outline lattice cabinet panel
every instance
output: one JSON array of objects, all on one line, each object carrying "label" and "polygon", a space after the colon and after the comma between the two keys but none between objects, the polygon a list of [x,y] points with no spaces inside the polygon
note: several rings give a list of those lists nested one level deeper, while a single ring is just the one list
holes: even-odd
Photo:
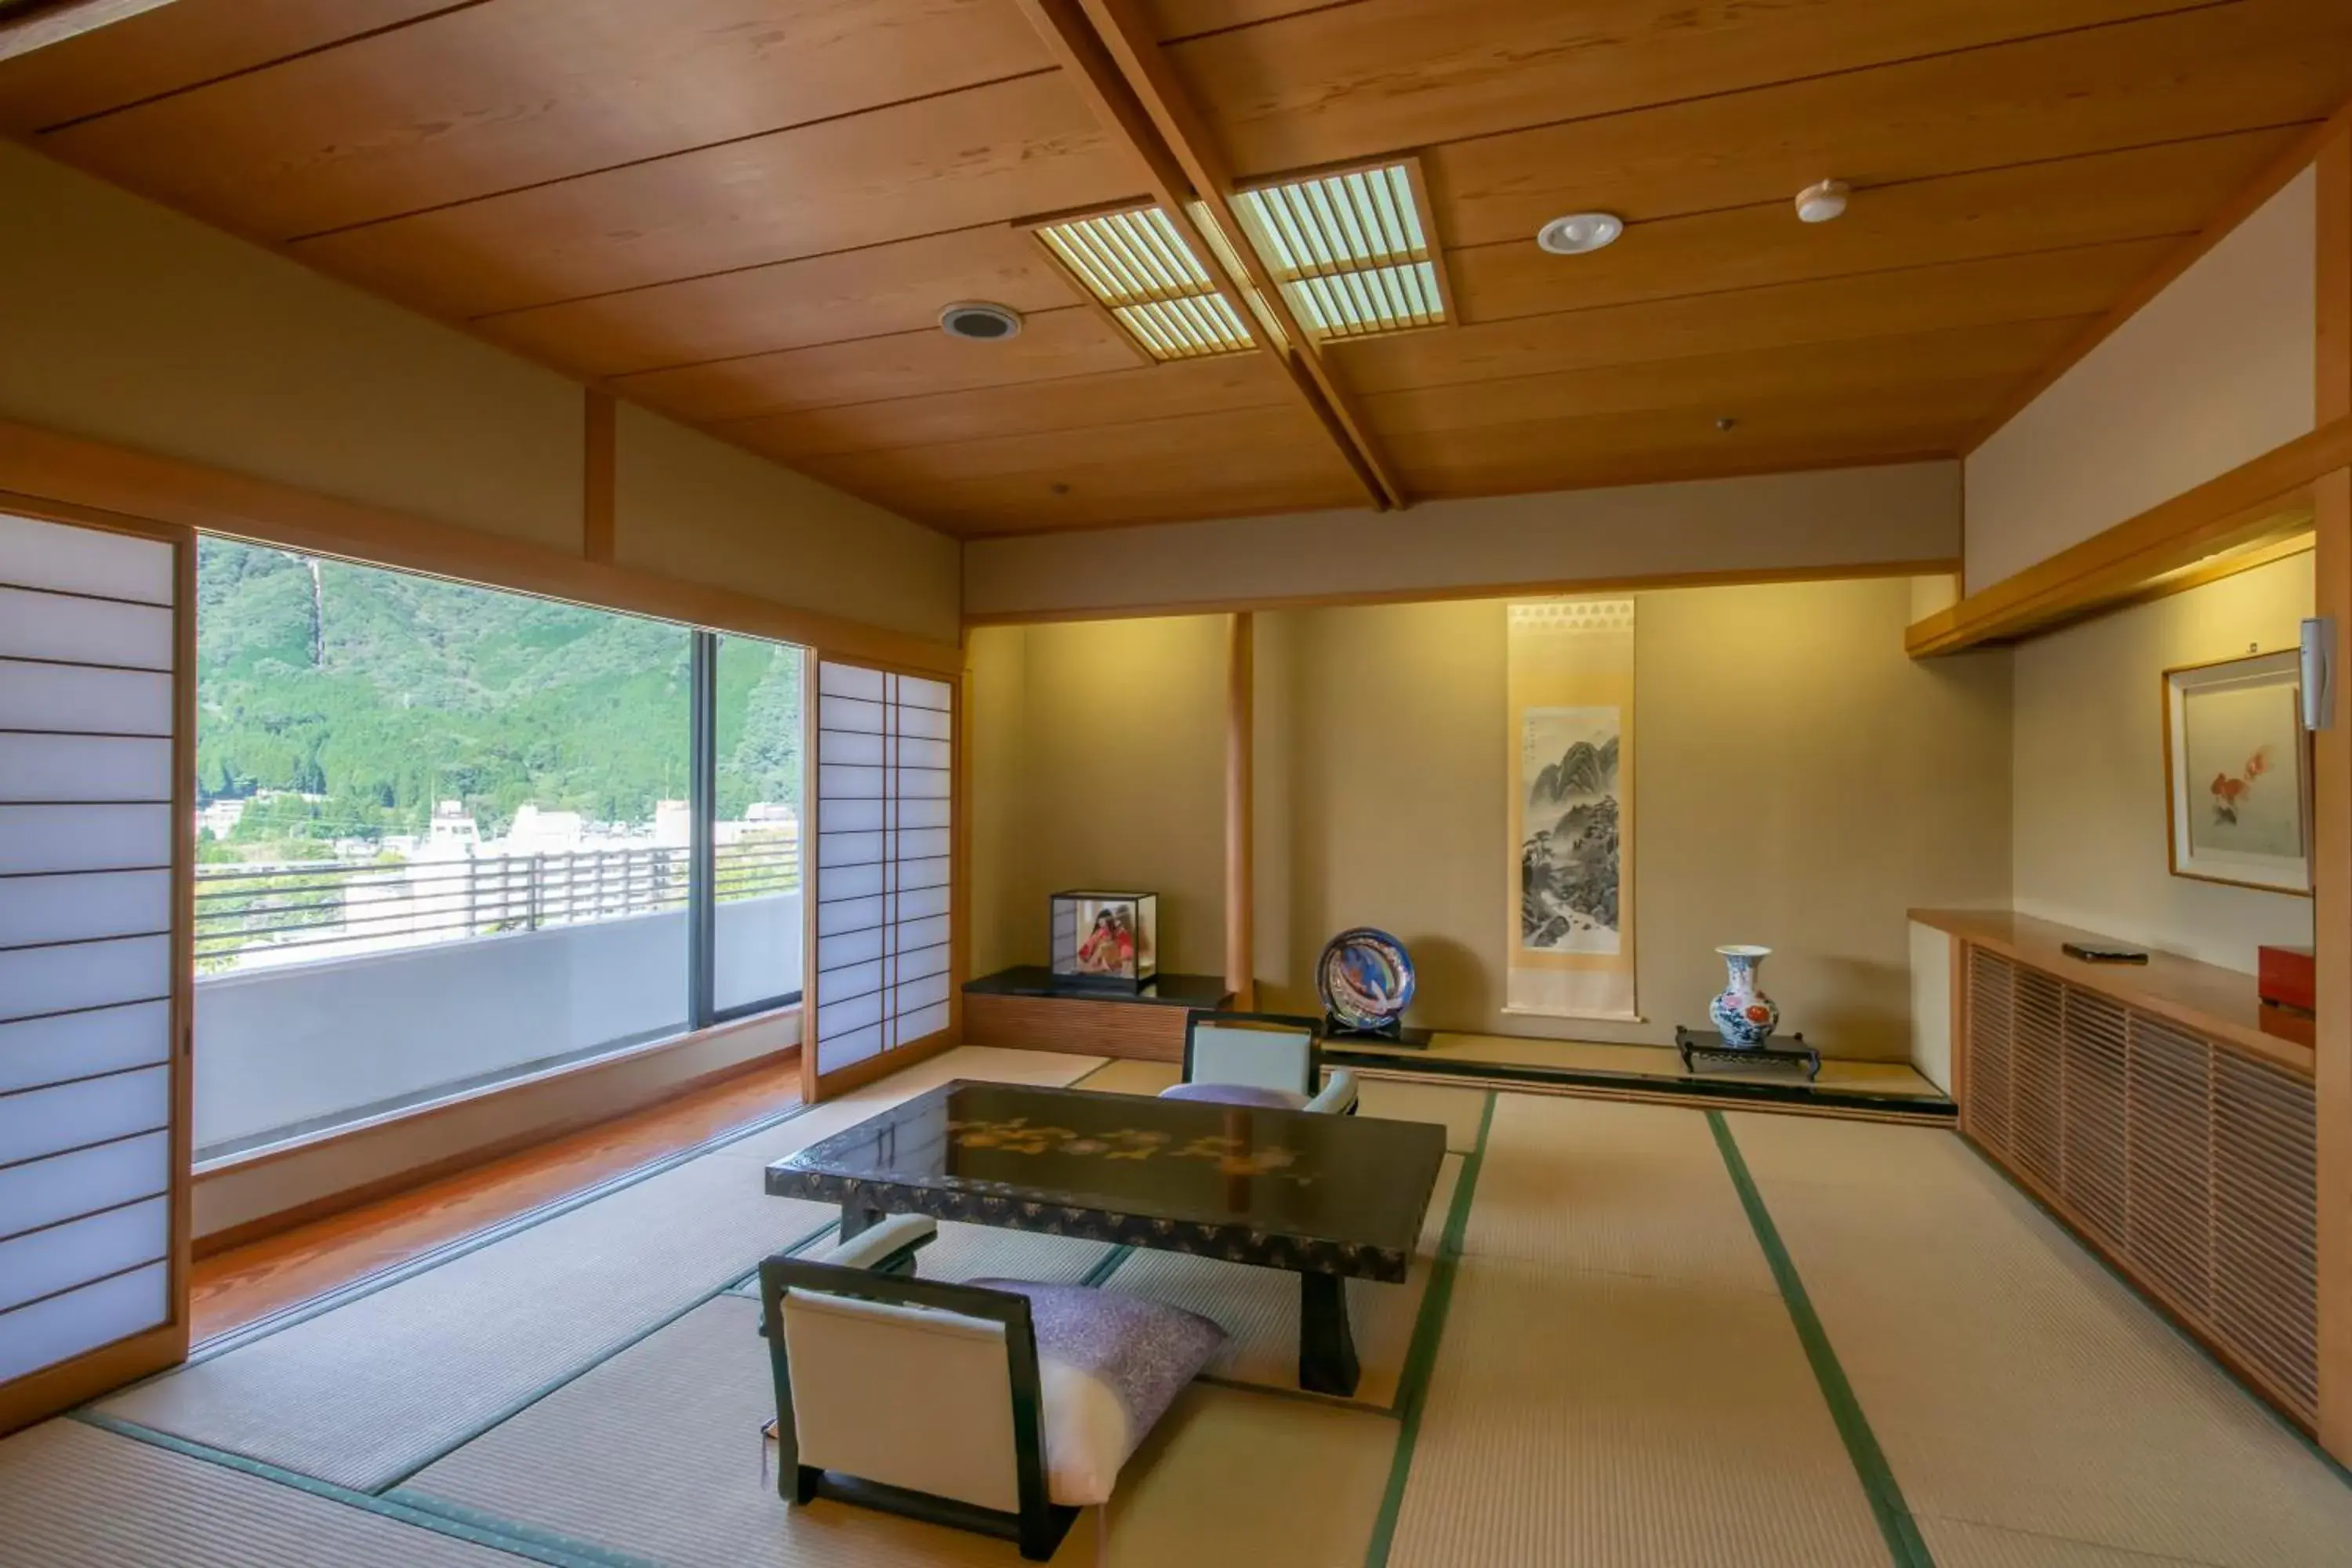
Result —
[{"label": "lattice cabinet panel", "polygon": [[2309,1426],[2316,1410],[2315,1120],[2313,1087],[2306,1079],[2177,1024],[1970,944],[1968,958],[1962,1130],[2280,1406]]}]

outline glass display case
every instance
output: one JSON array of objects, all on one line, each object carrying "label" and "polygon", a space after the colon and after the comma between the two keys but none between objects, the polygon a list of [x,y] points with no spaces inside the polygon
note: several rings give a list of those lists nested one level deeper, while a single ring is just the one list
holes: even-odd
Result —
[{"label": "glass display case", "polygon": [[1056,984],[1134,993],[1141,991],[1157,978],[1157,894],[1152,892],[1073,890],[1050,895],[1050,967]]}]

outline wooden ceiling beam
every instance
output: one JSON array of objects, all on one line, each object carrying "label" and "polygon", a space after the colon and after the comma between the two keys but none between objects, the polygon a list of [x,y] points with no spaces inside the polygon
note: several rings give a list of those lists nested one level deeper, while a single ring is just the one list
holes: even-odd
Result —
[{"label": "wooden ceiling beam", "polygon": [[[1374,508],[1386,510],[1406,506],[1407,498],[1356,405],[1331,373],[1247,240],[1230,202],[1233,180],[1202,121],[1168,67],[1147,20],[1126,0],[1017,0],[1105,127],[1130,145],[1150,176],[1151,195],[1275,360],[1363,486]],[[1193,216],[1196,197],[1231,244],[1211,244]],[[1271,342],[1252,305],[1270,315],[1283,342]]]},{"label": "wooden ceiling beam", "polygon": [[52,0],[48,3],[8,4],[0,0],[0,61],[16,58],[160,8],[173,0]]}]

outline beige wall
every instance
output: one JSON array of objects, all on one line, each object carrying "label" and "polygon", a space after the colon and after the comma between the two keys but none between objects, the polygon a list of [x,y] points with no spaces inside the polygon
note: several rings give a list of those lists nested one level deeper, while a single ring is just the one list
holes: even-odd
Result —
[{"label": "beige wall", "polygon": [[616,421],[615,561],[624,565],[719,586],[951,644],[960,635],[960,550],[955,541],[813,479],[646,411],[624,404]]},{"label": "beige wall", "polygon": [[1958,558],[1958,464],[1941,462],[1534,495],[1424,502],[1401,512],[1332,511],[976,541],[965,550],[965,612],[977,616],[1220,608],[1334,596],[1425,597],[1528,585],[1924,563]]},{"label": "beige wall", "polygon": [[[1025,939],[1022,899],[1026,887],[1024,862],[1028,842],[1028,809],[1024,780],[1027,745],[1026,701],[1027,634],[1023,627],[975,629],[965,644],[966,758],[971,889],[965,890],[972,907],[969,973],[982,976],[1017,963],[1043,961],[1042,929],[1034,944]],[[1027,923],[1042,926],[1043,917],[1032,912]]]},{"label": "beige wall", "polygon": [[576,551],[582,510],[582,390],[566,379],[13,145],[0,145],[0,417],[180,458],[467,527]]},{"label": "beige wall", "polygon": [[[569,379],[13,145],[0,142],[0,418],[204,464],[577,555],[582,546],[584,393]],[[616,557],[621,564],[952,643],[959,629],[960,551],[954,541],[709,437],[625,405],[617,427]]]},{"label": "beige wall", "polygon": [[2313,612],[2312,557],[2306,552],[2196,589],[2038,638],[2015,648],[2014,828],[2015,904],[2021,911],[2251,972],[2260,943],[2307,943],[2311,939],[2311,900],[2282,893],[2222,886],[2168,874],[2160,675],[2163,669],[2296,647],[2300,619]]},{"label": "beige wall", "polygon": [[[970,714],[976,744],[972,782],[975,973],[1013,963],[1045,963],[1047,898],[1055,889],[1089,887],[1156,891],[1160,895],[1160,968],[1169,973],[1222,972],[1226,621],[1219,616],[1032,626],[975,633],[971,645]],[[1022,739],[1017,761],[996,752],[982,769],[989,733],[1018,728]]]},{"label": "beige wall", "polygon": [[2305,170],[1972,454],[1966,463],[1968,590],[1978,591],[2312,429],[2315,422],[2315,178]]},{"label": "beige wall", "polygon": [[[1260,615],[1257,914],[1264,1005],[1312,1009],[1312,959],[1329,932],[1356,922],[1386,926],[1409,942],[1422,972],[1415,1021],[1456,1029],[1664,1041],[1721,986],[1717,943],[1756,940],[1780,949],[1765,974],[1793,1027],[1841,1054],[1899,1058],[1908,1053],[1907,907],[2005,902],[2008,896],[2009,655],[2000,651],[1915,664],[1901,653],[1912,584],[1893,579],[1641,594],[1636,662],[1638,980],[1645,1025],[1616,1026],[1503,1016],[1501,966],[1514,858],[1505,841],[1504,604],[1490,600]],[[1163,892],[1177,944],[1171,968],[1214,970],[1219,962],[1223,620],[1190,618],[1051,626],[987,635],[985,659],[1020,638],[1026,657],[1024,765],[996,787],[1022,789],[1030,900],[976,895],[1015,926],[982,951],[1043,957],[1043,895],[1054,880],[1128,880]],[[1129,816],[1106,796],[1131,790],[1144,809]],[[974,822],[992,820],[983,789]]]}]

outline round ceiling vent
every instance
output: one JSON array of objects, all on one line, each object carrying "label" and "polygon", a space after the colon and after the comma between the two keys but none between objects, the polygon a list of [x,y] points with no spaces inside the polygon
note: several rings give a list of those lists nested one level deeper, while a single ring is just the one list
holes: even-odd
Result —
[{"label": "round ceiling vent", "polygon": [[1556,218],[1543,225],[1537,236],[1538,244],[1546,252],[1561,255],[1584,254],[1602,248],[1620,237],[1624,228],[1623,220],[1612,213],[1594,212],[1576,214]]},{"label": "round ceiling vent", "polygon": [[1006,306],[986,302],[966,301],[951,304],[943,310],[940,318],[940,325],[950,336],[976,341],[998,341],[1016,335],[1022,329],[1023,316]]}]

